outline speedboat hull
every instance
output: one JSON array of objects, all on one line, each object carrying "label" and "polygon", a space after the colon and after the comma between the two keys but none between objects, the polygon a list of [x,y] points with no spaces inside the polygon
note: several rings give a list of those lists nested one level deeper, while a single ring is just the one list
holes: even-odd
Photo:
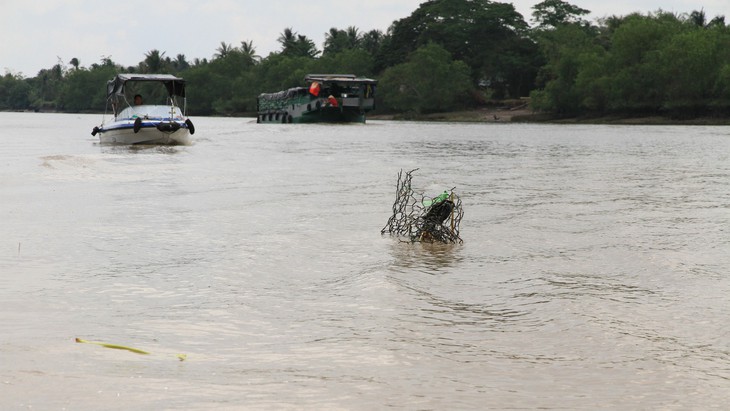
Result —
[{"label": "speedboat hull", "polygon": [[147,144],[174,145],[188,145],[191,141],[191,130],[189,126],[186,122],[178,121],[142,121],[141,124],[135,125],[135,122],[130,120],[117,121],[101,127],[98,129],[100,144],[120,144],[124,145]]}]

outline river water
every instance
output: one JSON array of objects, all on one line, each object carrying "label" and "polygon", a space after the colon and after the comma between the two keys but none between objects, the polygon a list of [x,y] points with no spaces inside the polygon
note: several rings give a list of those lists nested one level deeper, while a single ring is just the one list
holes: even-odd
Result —
[{"label": "river water", "polygon": [[[304,410],[631,409],[724,409],[730,399],[730,128],[694,127],[495,124],[436,124],[372,121],[365,125],[259,125],[247,118],[198,118],[192,146],[136,148],[100,146],[89,131],[102,120],[96,115],[0,113],[0,408],[58,410],[207,409]],[[462,245],[411,245],[379,234],[390,215],[399,170],[415,169],[413,187],[431,196],[453,187],[463,202]],[[139,348],[150,355],[74,342],[75,338]]]}]

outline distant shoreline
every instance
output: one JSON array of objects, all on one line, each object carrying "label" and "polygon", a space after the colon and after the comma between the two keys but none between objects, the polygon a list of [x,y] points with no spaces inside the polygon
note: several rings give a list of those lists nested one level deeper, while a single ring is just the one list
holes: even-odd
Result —
[{"label": "distant shoreline", "polygon": [[537,123],[560,124],[599,124],[622,125],[730,125],[730,117],[701,117],[686,119],[676,119],[659,115],[649,116],[589,116],[560,118],[544,113],[537,113],[525,108],[516,109],[502,108],[483,108],[481,109],[453,112],[435,113],[414,116],[405,116],[401,114],[389,115],[369,115],[367,119],[378,120],[441,122],[466,122],[489,123]]},{"label": "distant shoreline", "polygon": [[[368,115],[366,119],[373,120],[429,122],[514,123],[572,124],[639,125],[730,125],[730,117],[700,117],[684,119],[677,119],[658,115],[650,116],[589,116],[560,118],[544,113],[538,113],[526,108],[513,109],[507,108],[482,108],[478,109],[417,115],[393,114],[376,114]],[[13,113],[90,114],[104,115],[104,112],[85,111],[81,112],[68,112],[52,110],[41,110],[37,111],[25,110],[0,110],[0,112]],[[223,117],[256,118],[256,113],[238,113],[227,116],[207,116],[189,115],[193,117]]]}]

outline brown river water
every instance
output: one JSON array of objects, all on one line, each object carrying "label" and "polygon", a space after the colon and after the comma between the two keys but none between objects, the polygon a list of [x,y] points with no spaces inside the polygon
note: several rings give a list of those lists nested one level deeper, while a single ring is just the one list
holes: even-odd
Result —
[{"label": "brown river water", "polygon": [[[365,125],[259,125],[247,118],[193,118],[197,131],[192,145],[172,147],[101,147],[89,131],[102,120],[98,115],[0,113],[0,410],[249,410],[722,409],[730,399],[730,127],[497,124],[432,124],[372,120]],[[462,245],[407,244],[379,234],[391,214],[398,171],[415,169],[414,188],[432,196],[453,187],[463,201]],[[75,342],[75,338],[138,348],[149,355]]]}]

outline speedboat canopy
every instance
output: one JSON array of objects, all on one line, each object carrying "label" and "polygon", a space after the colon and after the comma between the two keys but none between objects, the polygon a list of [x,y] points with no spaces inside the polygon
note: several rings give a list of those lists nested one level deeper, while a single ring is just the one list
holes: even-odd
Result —
[{"label": "speedboat canopy", "polygon": [[123,96],[126,83],[130,81],[137,82],[142,82],[146,81],[155,82],[160,82],[164,84],[170,96],[174,96],[185,97],[185,80],[169,74],[119,74],[112,80],[107,83],[107,99],[115,95]]}]

